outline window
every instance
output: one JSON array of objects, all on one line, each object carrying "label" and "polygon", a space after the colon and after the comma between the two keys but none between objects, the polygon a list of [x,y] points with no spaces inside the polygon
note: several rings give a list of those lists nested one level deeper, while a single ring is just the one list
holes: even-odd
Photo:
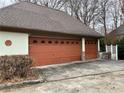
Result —
[{"label": "window", "polygon": [[60,42],[56,41],[54,42],[57,44]]},{"label": "window", "polygon": [[79,44],[79,42],[76,42],[76,44]]},{"label": "window", "polygon": [[53,41],[49,41],[47,42],[51,44],[52,42]]},{"label": "window", "polygon": [[65,42],[68,44],[69,44],[69,41]]},{"label": "window", "polygon": [[71,44],[74,44],[74,42],[71,42]]},{"label": "window", "polygon": [[64,44],[64,41],[61,41],[61,44]]},{"label": "window", "polygon": [[33,40],[33,43],[38,43],[38,41],[37,40]]},{"label": "window", "polygon": [[41,41],[41,43],[45,43],[45,41]]},{"label": "window", "polygon": [[11,46],[12,45],[12,41],[10,40],[6,40],[5,43],[6,46]]}]

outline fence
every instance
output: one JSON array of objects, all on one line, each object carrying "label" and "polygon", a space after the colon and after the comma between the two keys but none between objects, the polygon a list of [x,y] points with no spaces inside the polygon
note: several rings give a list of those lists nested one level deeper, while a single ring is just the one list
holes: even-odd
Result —
[{"label": "fence", "polygon": [[118,60],[118,45],[106,45],[106,50],[107,54],[109,51],[111,54],[111,59],[114,60]]}]

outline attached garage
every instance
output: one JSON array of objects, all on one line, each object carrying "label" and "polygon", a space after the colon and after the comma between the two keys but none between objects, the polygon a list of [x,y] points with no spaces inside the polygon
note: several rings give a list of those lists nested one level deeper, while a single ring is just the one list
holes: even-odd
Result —
[{"label": "attached garage", "polygon": [[[98,58],[99,49],[100,51],[99,44],[99,38],[102,37],[101,35],[92,29],[86,26],[75,18],[72,17],[60,11],[57,11],[53,9],[46,7],[40,7],[34,4],[26,2],[22,2],[15,4],[10,7],[5,7],[7,8],[0,9],[0,46],[1,44],[0,50],[6,50],[4,51],[0,52],[0,56],[7,55],[29,55],[33,60],[33,66],[41,66],[54,64],[67,63],[74,61],[94,59]],[[8,46],[6,43],[8,41],[12,43]]]},{"label": "attached garage", "polygon": [[35,37],[31,37],[30,40],[30,54],[29,52],[30,56],[34,59],[34,65],[38,66],[42,65],[46,65],[55,64],[64,63],[74,61],[81,60],[81,40],[69,39],[65,39],[49,38],[45,38]]}]

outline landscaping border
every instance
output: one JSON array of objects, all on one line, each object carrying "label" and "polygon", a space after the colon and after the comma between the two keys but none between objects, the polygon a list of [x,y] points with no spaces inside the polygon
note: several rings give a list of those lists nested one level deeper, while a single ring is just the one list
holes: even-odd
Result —
[{"label": "landscaping border", "polygon": [[39,79],[31,80],[27,80],[20,82],[12,83],[8,83],[0,84],[0,90],[8,88],[12,88],[21,87],[27,85],[29,85],[41,83],[45,82],[45,79],[41,78]]}]

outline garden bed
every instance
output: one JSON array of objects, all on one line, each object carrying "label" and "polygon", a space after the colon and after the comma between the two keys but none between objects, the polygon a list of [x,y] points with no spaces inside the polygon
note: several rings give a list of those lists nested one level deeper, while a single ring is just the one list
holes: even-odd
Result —
[{"label": "garden bed", "polygon": [[31,69],[32,65],[32,61],[30,57],[26,55],[17,55],[19,56],[15,55],[17,56],[1,56],[0,59],[0,89],[8,87],[13,87],[13,86],[15,87],[24,85],[28,84],[32,84],[37,83],[44,82],[43,74],[41,73],[39,73],[39,71],[35,69]]}]

